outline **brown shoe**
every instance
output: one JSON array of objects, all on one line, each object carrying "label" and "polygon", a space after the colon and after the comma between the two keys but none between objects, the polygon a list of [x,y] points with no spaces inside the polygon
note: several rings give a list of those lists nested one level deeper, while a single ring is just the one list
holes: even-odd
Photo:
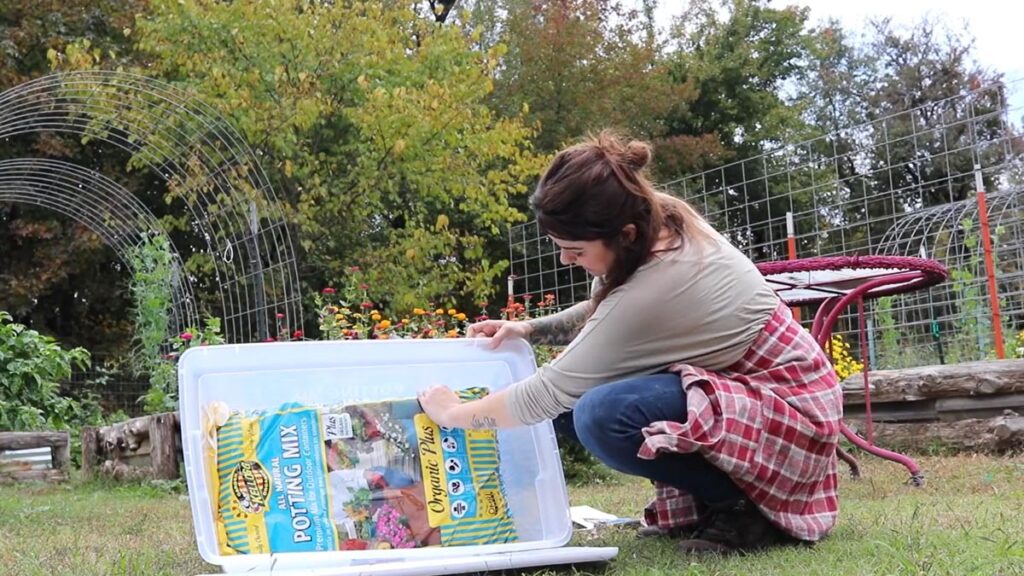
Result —
[{"label": "brown shoe", "polygon": [[687,554],[715,553],[724,554],[752,552],[773,546],[796,542],[798,541],[774,526],[748,499],[744,498],[739,500],[719,505],[709,505],[709,515],[691,538],[680,541],[678,545],[680,552]]}]

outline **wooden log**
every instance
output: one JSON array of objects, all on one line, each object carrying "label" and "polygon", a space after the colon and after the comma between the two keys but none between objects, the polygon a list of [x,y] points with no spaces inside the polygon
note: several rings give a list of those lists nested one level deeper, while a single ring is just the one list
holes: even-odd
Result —
[{"label": "wooden log", "polygon": [[81,432],[82,438],[82,459],[81,468],[83,479],[87,480],[91,480],[94,476],[99,459],[98,454],[99,445],[98,428],[89,426],[91,427],[83,427]]},{"label": "wooden log", "polygon": [[99,429],[99,441],[103,453],[111,456],[131,453],[137,451],[149,437],[151,420],[155,417],[152,415],[135,418],[108,426],[103,427]]},{"label": "wooden log", "polygon": [[0,483],[18,482],[27,481],[44,481],[57,482],[67,480],[68,476],[66,471],[55,469],[40,469],[36,470],[16,470],[0,474]]},{"label": "wooden log", "polygon": [[62,446],[57,446],[51,447],[51,451],[52,467],[57,470],[61,470],[66,474],[70,469],[71,458],[70,457],[70,440]]},{"label": "wooden log", "polygon": [[150,454],[153,474],[153,478],[171,480],[179,477],[179,466],[175,439],[178,434],[177,420],[173,413],[157,414],[151,420],[148,434],[151,442],[152,449]]},{"label": "wooden log", "polygon": [[66,432],[0,432],[0,451],[50,447],[60,447],[69,445],[69,434]]},{"label": "wooden log", "polygon": [[939,419],[946,421],[952,421],[973,418],[981,418],[998,416],[1009,410],[1024,413],[1024,394],[1001,394],[1001,395],[949,398],[935,399],[935,408]]},{"label": "wooden log", "polygon": [[1007,418],[997,424],[994,428],[993,432],[1000,441],[1006,443],[1015,443],[1024,447],[1024,417],[1017,417],[1015,418]]},{"label": "wooden log", "polygon": [[[1012,412],[995,418],[971,419],[947,422],[874,423],[875,444],[890,449],[923,452],[936,450],[956,452],[1001,453],[1024,449],[1024,417]],[[863,435],[864,425],[862,420],[850,419],[846,422],[855,430]]]},{"label": "wooden log", "polygon": [[[872,402],[872,421],[877,422],[893,422],[932,421],[938,419],[939,415],[935,408],[935,400],[924,400],[922,401],[892,402]],[[845,404],[844,409],[844,416],[849,419],[864,418],[866,412],[864,404]]]},{"label": "wooden log", "polygon": [[[1024,393],[1024,359],[970,362],[950,365],[936,365],[905,369],[869,371],[872,403],[910,401],[939,398]],[[857,374],[847,378],[841,383],[844,393],[844,403],[851,404],[864,404],[863,375]]]}]

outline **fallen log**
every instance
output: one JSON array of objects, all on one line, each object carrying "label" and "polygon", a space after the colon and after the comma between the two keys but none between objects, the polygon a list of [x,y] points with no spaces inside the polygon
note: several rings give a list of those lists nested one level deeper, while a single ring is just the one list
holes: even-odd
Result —
[{"label": "fallen log", "polygon": [[57,469],[38,469],[36,470],[14,470],[5,472],[0,475],[0,484],[4,484],[16,482],[33,481],[60,482],[68,480],[68,475],[66,471]]},{"label": "fallen log", "polygon": [[[889,423],[875,422],[873,427],[875,444],[892,450],[916,452],[967,452],[999,454],[1024,451],[1024,417],[1014,412],[992,418],[979,418],[951,421]],[[863,419],[849,418],[846,423],[863,436],[865,428]]]},{"label": "fallen log", "polygon": [[23,465],[22,461],[16,459],[8,461],[4,466],[0,467],[0,480],[37,480],[60,481],[67,479],[70,466],[70,435],[66,432],[0,432],[0,453],[11,451],[38,449],[49,449],[50,455],[50,468],[34,469],[41,465],[45,467],[45,462],[40,462],[34,466],[29,464]]},{"label": "fallen log", "polygon": [[[935,365],[893,370],[873,370],[869,372],[870,397],[872,402],[896,402],[915,401],[928,399],[1024,393],[1024,359],[1014,360],[980,361],[946,365]],[[844,402],[848,404],[864,404],[864,383],[862,374],[856,374],[843,380],[841,384],[844,394]]]},{"label": "fallen log", "polygon": [[179,477],[179,457],[181,453],[180,422],[177,412],[171,412],[135,418],[100,428],[84,428],[82,432],[82,449],[83,453],[82,472],[85,479],[91,478],[98,473],[116,479],[150,478],[159,479],[174,479]]}]

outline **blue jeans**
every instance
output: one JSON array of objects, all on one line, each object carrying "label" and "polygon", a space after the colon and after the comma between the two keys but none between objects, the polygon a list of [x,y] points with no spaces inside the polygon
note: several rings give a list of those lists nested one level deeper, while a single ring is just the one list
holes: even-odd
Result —
[{"label": "blue jeans", "polygon": [[687,417],[686,400],[677,374],[660,373],[623,380],[599,386],[584,394],[571,412],[565,413],[554,420],[555,429],[568,439],[578,442],[598,459],[615,470],[666,484],[688,492],[703,504],[717,504],[736,500],[744,495],[727,474],[710,463],[701,455],[693,453],[688,454],[662,453],[652,460],[638,459],[637,453],[644,440],[642,429],[654,422],[661,421],[685,422]]}]

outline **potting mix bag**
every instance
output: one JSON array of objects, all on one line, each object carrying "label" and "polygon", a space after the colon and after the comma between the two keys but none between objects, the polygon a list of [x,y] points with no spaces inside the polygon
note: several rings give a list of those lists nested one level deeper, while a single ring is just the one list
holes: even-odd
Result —
[{"label": "potting mix bag", "polygon": [[[207,456],[221,554],[380,549],[490,544],[516,541],[516,534],[499,474],[499,456],[496,431],[440,428],[422,412],[416,398],[329,407],[287,404],[275,411],[235,413],[222,404],[207,406],[206,414],[211,450]],[[484,387],[457,392],[463,401],[486,396]]]}]

